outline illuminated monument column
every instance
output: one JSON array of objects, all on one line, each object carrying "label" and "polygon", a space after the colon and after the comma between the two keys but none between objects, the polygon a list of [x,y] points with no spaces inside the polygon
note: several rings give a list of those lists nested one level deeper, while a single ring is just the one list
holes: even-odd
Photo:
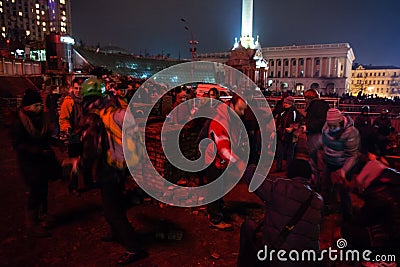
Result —
[{"label": "illuminated monument column", "polygon": [[255,43],[252,35],[253,21],[253,0],[242,0],[242,25],[240,41],[239,43],[235,37],[235,43],[231,53],[230,58],[226,64],[237,69],[246,75],[261,88],[265,88],[267,75],[268,66],[267,61],[263,57],[261,43],[260,45],[258,35]]},{"label": "illuminated monument column", "polygon": [[243,47],[246,48],[254,49],[255,48],[254,39],[252,35],[253,33],[253,0],[242,0],[242,24],[240,42]]}]

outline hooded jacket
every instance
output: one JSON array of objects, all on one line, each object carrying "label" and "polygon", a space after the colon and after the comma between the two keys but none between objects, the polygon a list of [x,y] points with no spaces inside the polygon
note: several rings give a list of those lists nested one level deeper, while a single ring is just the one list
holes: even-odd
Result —
[{"label": "hooded jacket", "polygon": [[328,125],[327,126],[326,122],[322,130],[322,138],[324,153],[324,159],[327,164],[338,168],[342,168],[345,173],[348,173],[355,164],[358,156],[360,138],[358,130],[354,126],[354,122],[348,115],[344,115],[344,125],[339,132],[334,134],[330,132]]}]

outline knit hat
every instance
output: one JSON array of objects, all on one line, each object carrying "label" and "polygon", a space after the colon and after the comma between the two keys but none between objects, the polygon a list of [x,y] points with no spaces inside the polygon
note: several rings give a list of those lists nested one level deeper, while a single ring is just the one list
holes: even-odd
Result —
[{"label": "knit hat", "polygon": [[293,96],[289,96],[285,98],[283,102],[285,105],[285,103],[293,105],[295,100]]},{"label": "knit hat", "polygon": [[40,94],[39,91],[31,88],[30,88],[26,90],[22,99],[21,105],[22,107],[29,106],[36,103],[42,103],[42,99]]},{"label": "knit hat", "polygon": [[334,108],[330,108],[327,113],[326,119],[327,123],[335,123],[339,122],[343,120],[343,115],[338,109]]}]

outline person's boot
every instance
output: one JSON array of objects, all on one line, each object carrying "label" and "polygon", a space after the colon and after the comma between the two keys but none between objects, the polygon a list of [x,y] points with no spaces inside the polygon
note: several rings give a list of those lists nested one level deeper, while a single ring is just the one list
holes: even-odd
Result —
[{"label": "person's boot", "polygon": [[45,229],[45,228],[40,225],[36,225],[28,229],[28,235],[29,237],[42,238],[50,237],[51,235],[51,233]]},{"label": "person's boot", "polygon": [[54,215],[48,213],[44,213],[39,215],[39,219],[40,225],[46,229],[48,229],[54,227],[56,223],[56,219]]},{"label": "person's boot", "polygon": [[37,208],[33,210],[27,210],[26,213],[26,217],[27,233],[29,237],[35,237],[42,238],[51,236],[50,232],[49,232],[43,227],[39,224],[38,212]]}]

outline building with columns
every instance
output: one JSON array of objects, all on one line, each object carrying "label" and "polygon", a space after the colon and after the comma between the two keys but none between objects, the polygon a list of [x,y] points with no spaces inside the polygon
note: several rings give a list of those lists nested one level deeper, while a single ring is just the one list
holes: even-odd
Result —
[{"label": "building with columns", "polygon": [[400,67],[390,66],[354,65],[352,72],[352,77],[351,81],[350,92],[355,96],[361,92],[362,94],[376,97],[388,97],[386,98],[400,97]]},{"label": "building with columns", "polygon": [[[299,94],[310,88],[316,88],[321,94],[337,93],[339,96],[350,91],[352,65],[355,58],[353,51],[348,43],[339,43],[335,44],[320,44],[296,46],[268,47],[262,49],[262,53],[268,64],[268,77],[267,86],[270,91],[285,91],[289,90]],[[219,62],[224,63],[228,62],[231,52],[232,51],[220,53],[198,54],[198,59],[202,60]]]},{"label": "building with columns", "polygon": [[348,93],[350,89],[352,64],[355,58],[353,51],[348,43],[338,43],[336,44],[320,44],[296,46],[297,45],[278,47],[271,47],[263,48],[263,56],[267,59],[269,67],[268,76],[269,88],[276,91],[283,90],[290,90],[300,95],[305,90],[312,88],[316,89],[322,94],[329,94],[336,93],[340,96],[344,93]]}]

